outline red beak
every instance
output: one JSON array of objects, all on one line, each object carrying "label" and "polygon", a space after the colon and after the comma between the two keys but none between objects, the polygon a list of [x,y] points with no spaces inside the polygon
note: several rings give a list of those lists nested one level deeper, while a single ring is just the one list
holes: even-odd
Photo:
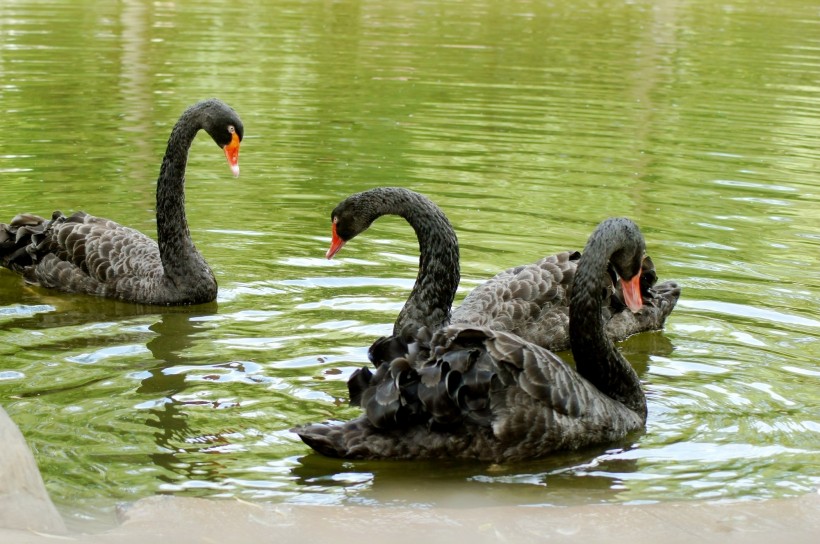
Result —
[{"label": "red beak", "polygon": [[326,254],[326,259],[331,259],[338,251],[342,249],[346,242],[337,235],[336,226],[335,222],[332,225],[332,238],[331,245]]},{"label": "red beak", "polygon": [[230,167],[232,172],[235,177],[239,177],[239,169],[238,160],[240,141],[238,135],[234,132],[230,143],[223,148]]},{"label": "red beak", "polygon": [[639,311],[643,305],[640,283],[641,272],[640,271],[629,281],[620,279],[624,297],[624,301],[631,311],[635,312]]}]

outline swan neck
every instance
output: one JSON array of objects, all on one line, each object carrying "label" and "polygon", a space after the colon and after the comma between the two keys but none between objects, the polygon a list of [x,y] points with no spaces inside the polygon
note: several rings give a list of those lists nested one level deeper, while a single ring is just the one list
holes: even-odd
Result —
[{"label": "swan neck", "polygon": [[424,326],[436,328],[449,323],[451,308],[460,279],[459,252],[458,241],[455,231],[443,212],[427,198],[413,192],[399,188],[389,188],[382,195],[380,214],[392,214],[402,216],[415,231],[419,246],[419,271],[412,291],[399,315],[394,326],[394,334],[399,334],[405,326]]},{"label": "swan neck", "polygon": [[156,199],[156,215],[158,244],[161,258],[166,275],[173,277],[187,274],[197,257],[202,260],[191,239],[185,211],[185,175],[189,150],[200,127],[189,110],[180,119],[171,132],[157,182]]},{"label": "swan neck", "polygon": [[605,332],[603,312],[606,294],[609,288],[608,264],[611,255],[622,246],[613,246],[612,239],[596,235],[597,230],[585,248],[576,270],[570,304],[570,339],[577,371],[605,394],[646,418],[646,401],[638,375],[618,350]]}]

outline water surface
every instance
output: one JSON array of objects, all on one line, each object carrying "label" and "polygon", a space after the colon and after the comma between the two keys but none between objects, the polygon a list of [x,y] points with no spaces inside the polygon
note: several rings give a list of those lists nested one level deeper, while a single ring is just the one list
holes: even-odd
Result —
[{"label": "water surface", "polygon": [[[0,7],[0,97],[5,123],[0,151],[0,218],[7,220],[19,212],[87,211],[154,234],[154,185],[169,129],[185,106],[216,95],[237,109],[246,125],[239,180],[232,179],[221,151],[201,135],[190,154],[187,200],[192,235],[221,284],[218,302],[202,307],[164,310],[26,288],[11,272],[0,274],[0,402],[28,438],[57,506],[76,523],[108,517],[114,504],[160,493],[307,503],[445,506],[758,499],[802,495],[820,484],[820,405],[818,401],[820,197],[816,189],[820,119],[820,12],[813,2],[623,2],[449,1],[401,3],[375,0],[345,2],[121,3],[4,1]],[[445,210],[457,230],[463,252],[460,296],[499,270],[566,249],[580,249],[597,222],[611,215],[628,215],[640,224],[661,278],[680,282],[684,295],[664,331],[634,336],[621,346],[646,383],[650,412],[646,433],[627,443],[522,464],[346,462],[314,456],[288,429],[296,423],[356,416],[347,404],[345,379],[366,360],[366,348],[388,331],[415,278],[418,248],[411,229],[399,218],[384,218],[326,262],[330,210],[348,194],[379,185],[400,185],[425,193]]]}]

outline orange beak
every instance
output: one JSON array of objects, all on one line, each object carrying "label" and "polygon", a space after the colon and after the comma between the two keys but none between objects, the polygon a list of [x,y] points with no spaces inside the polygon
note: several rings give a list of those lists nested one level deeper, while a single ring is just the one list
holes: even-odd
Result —
[{"label": "orange beak", "polygon": [[326,254],[326,259],[331,259],[338,251],[342,249],[346,242],[337,235],[336,226],[335,222],[332,225],[332,238],[331,245]]},{"label": "orange beak", "polygon": [[643,304],[641,293],[640,280],[641,275],[640,271],[629,281],[620,279],[624,297],[624,301],[631,311],[636,312],[642,308]]},{"label": "orange beak", "polygon": [[238,160],[240,141],[238,135],[234,132],[230,143],[223,148],[230,167],[232,172],[235,177],[239,177],[239,169]]}]

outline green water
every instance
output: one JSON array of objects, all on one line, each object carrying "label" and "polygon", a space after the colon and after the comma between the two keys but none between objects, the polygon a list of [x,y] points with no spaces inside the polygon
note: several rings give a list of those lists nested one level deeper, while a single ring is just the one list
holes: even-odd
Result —
[{"label": "green water", "polygon": [[[29,440],[56,505],[75,523],[106,519],[116,504],[159,493],[305,503],[438,505],[553,504],[788,497],[807,493],[820,485],[820,308],[820,195],[817,190],[820,122],[820,10],[815,1],[611,1],[250,2],[78,2],[4,0],[0,6],[0,102],[4,123],[0,145],[0,221],[22,212],[87,211],[154,234],[154,185],[169,129],[186,105],[216,95],[236,108],[245,123],[240,179],[233,180],[221,152],[203,135],[191,149],[187,192],[188,218],[196,244],[212,266],[220,284],[219,300],[212,306],[164,311],[28,288],[13,274],[0,270],[0,402]],[[646,432],[628,448],[604,448],[518,465],[339,462],[314,455],[287,430],[296,423],[354,417],[358,411],[347,406],[345,380],[365,360],[368,344],[388,331],[415,278],[418,250],[412,231],[400,218],[384,218],[328,262],[331,210],[345,195],[378,185],[400,185],[428,194],[447,212],[462,242],[461,294],[501,269],[565,249],[581,249],[593,226],[609,215],[628,215],[640,223],[661,279],[676,279],[685,290],[664,332],[635,336],[621,346],[646,383],[650,413]]]}]

